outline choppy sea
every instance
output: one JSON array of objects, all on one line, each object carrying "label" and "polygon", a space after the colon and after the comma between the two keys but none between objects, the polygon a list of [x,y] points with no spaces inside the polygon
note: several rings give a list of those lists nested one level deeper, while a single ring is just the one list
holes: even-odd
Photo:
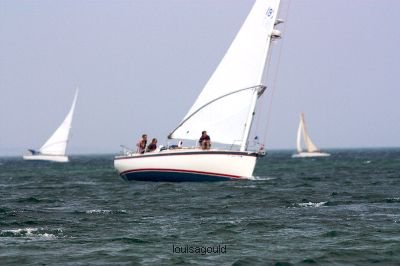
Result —
[{"label": "choppy sea", "polygon": [[125,181],[118,176],[113,167],[113,155],[89,156],[72,156],[68,164],[31,162],[15,157],[0,157],[0,265],[7,265],[185,265],[195,264],[206,265],[400,265],[400,149],[353,149],[330,151],[332,156],[328,158],[306,159],[292,159],[290,151],[272,151],[265,157],[260,159],[255,170],[255,180],[245,181],[195,183],[161,183]]}]

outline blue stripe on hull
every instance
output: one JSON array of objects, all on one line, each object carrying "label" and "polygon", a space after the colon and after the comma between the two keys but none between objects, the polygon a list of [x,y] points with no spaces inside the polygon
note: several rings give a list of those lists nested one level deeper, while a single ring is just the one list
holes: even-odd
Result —
[{"label": "blue stripe on hull", "polygon": [[161,182],[192,182],[213,181],[219,181],[236,180],[236,178],[232,178],[220,176],[208,175],[192,173],[172,172],[148,171],[143,172],[130,172],[121,174],[121,177],[126,180],[146,181]]}]

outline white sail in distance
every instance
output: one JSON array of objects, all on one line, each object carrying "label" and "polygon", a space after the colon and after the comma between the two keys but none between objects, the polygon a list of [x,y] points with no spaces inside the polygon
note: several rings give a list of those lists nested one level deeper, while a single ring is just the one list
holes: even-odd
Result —
[{"label": "white sail in distance", "polygon": [[296,144],[297,152],[300,153],[302,152],[301,141],[302,134],[303,128],[303,124],[301,118],[300,119],[300,120],[297,132]]},{"label": "white sail in distance", "polygon": [[309,135],[307,130],[303,112],[300,116],[300,121],[298,130],[297,135],[297,150],[299,153],[302,152],[301,143],[301,134],[303,135],[303,139],[306,146],[307,152],[314,152],[318,151],[318,149],[314,143],[312,141]]},{"label": "white sail in distance", "polygon": [[253,6],[248,16],[222,60],[198,97],[182,121],[169,136],[171,138],[197,140],[204,129],[210,134],[212,141],[227,144],[243,145],[247,140],[248,132],[250,128],[252,115],[254,111],[257,94],[264,88],[262,82],[267,56],[277,17],[280,0],[257,0]]},{"label": "white sail in distance", "polygon": [[75,107],[78,94],[78,88],[75,93],[74,99],[71,107],[67,115],[62,123],[52,135],[40,149],[40,154],[53,155],[65,155],[71,127],[73,115]]}]

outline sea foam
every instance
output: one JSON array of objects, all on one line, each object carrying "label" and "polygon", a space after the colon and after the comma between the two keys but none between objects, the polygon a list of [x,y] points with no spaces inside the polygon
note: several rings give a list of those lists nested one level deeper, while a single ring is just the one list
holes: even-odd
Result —
[{"label": "sea foam", "polygon": [[[30,238],[48,240],[57,239],[57,237],[55,234],[46,232],[46,230],[42,228],[22,228],[20,229],[14,229],[0,230],[0,237],[15,237]],[[61,229],[59,229],[55,230],[59,233],[63,233]]]},{"label": "sea foam", "polygon": [[298,206],[303,207],[320,207],[324,206],[327,202],[320,202],[316,203],[310,202],[306,202],[308,203],[297,203]]}]

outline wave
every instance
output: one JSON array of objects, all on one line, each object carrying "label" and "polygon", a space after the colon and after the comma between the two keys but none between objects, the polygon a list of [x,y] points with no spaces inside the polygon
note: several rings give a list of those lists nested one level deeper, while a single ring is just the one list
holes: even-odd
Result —
[{"label": "wave", "polygon": [[21,198],[16,201],[19,203],[54,203],[61,202],[63,201],[59,199],[45,198],[40,198],[33,196],[29,196],[31,197]]},{"label": "wave", "polygon": [[313,207],[315,208],[324,206],[329,202],[325,201],[327,202],[320,202],[316,203],[310,202],[302,203],[298,203],[295,205],[302,207]]},{"label": "wave", "polygon": [[400,197],[389,197],[387,198],[377,198],[369,199],[368,202],[371,203],[400,203]]},{"label": "wave", "polygon": [[[232,263],[232,266],[247,265],[279,265],[290,266],[295,265],[287,261],[277,260],[269,258],[263,258],[252,256],[247,256],[239,259],[238,259]],[[316,262],[315,261],[311,259],[305,259],[304,258],[303,263],[308,264],[308,263],[312,264]]]},{"label": "wave", "polygon": [[85,211],[85,213],[90,214],[122,214],[120,213],[125,214],[128,212],[125,210],[106,210],[96,209],[92,209],[94,210],[89,210]]},{"label": "wave", "polygon": [[250,177],[249,180],[256,181],[262,180],[265,181],[277,179],[273,177],[266,177],[252,176],[254,177]]},{"label": "wave", "polygon": [[385,202],[388,203],[400,203],[400,197],[396,197],[392,198],[385,198]]},{"label": "wave", "polygon": [[29,197],[25,198],[22,198],[17,200],[17,202],[22,203],[38,203],[42,201],[42,200],[39,199],[35,197]]},{"label": "wave", "polygon": [[46,240],[50,240],[57,239],[59,235],[62,235],[62,231],[61,229],[51,230],[47,230],[47,231],[42,228],[23,228],[19,229],[14,229],[0,230],[0,237],[15,237],[28,238],[32,238]]},{"label": "wave", "polygon": [[110,241],[115,242],[120,242],[128,244],[142,244],[151,243],[151,241],[146,240],[137,238],[129,237],[122,237],[118,238],[110,239]]},{"label": "wave", "polygon": [[12,210],[6,207],[0,207],[0,213],[8,213]]},{"label": "wave", "polygon": [[329,231],[321,235],[324,237],[330,237],[328,238],[333,237],[331,238],[339,236],[341,233],[339,231],[334,230],[330,231]]},{"label": "wave", "polygon": [[97,183],[92,181],[78,181],[74,182],[69,182],[68,185],[97,185]]}]

